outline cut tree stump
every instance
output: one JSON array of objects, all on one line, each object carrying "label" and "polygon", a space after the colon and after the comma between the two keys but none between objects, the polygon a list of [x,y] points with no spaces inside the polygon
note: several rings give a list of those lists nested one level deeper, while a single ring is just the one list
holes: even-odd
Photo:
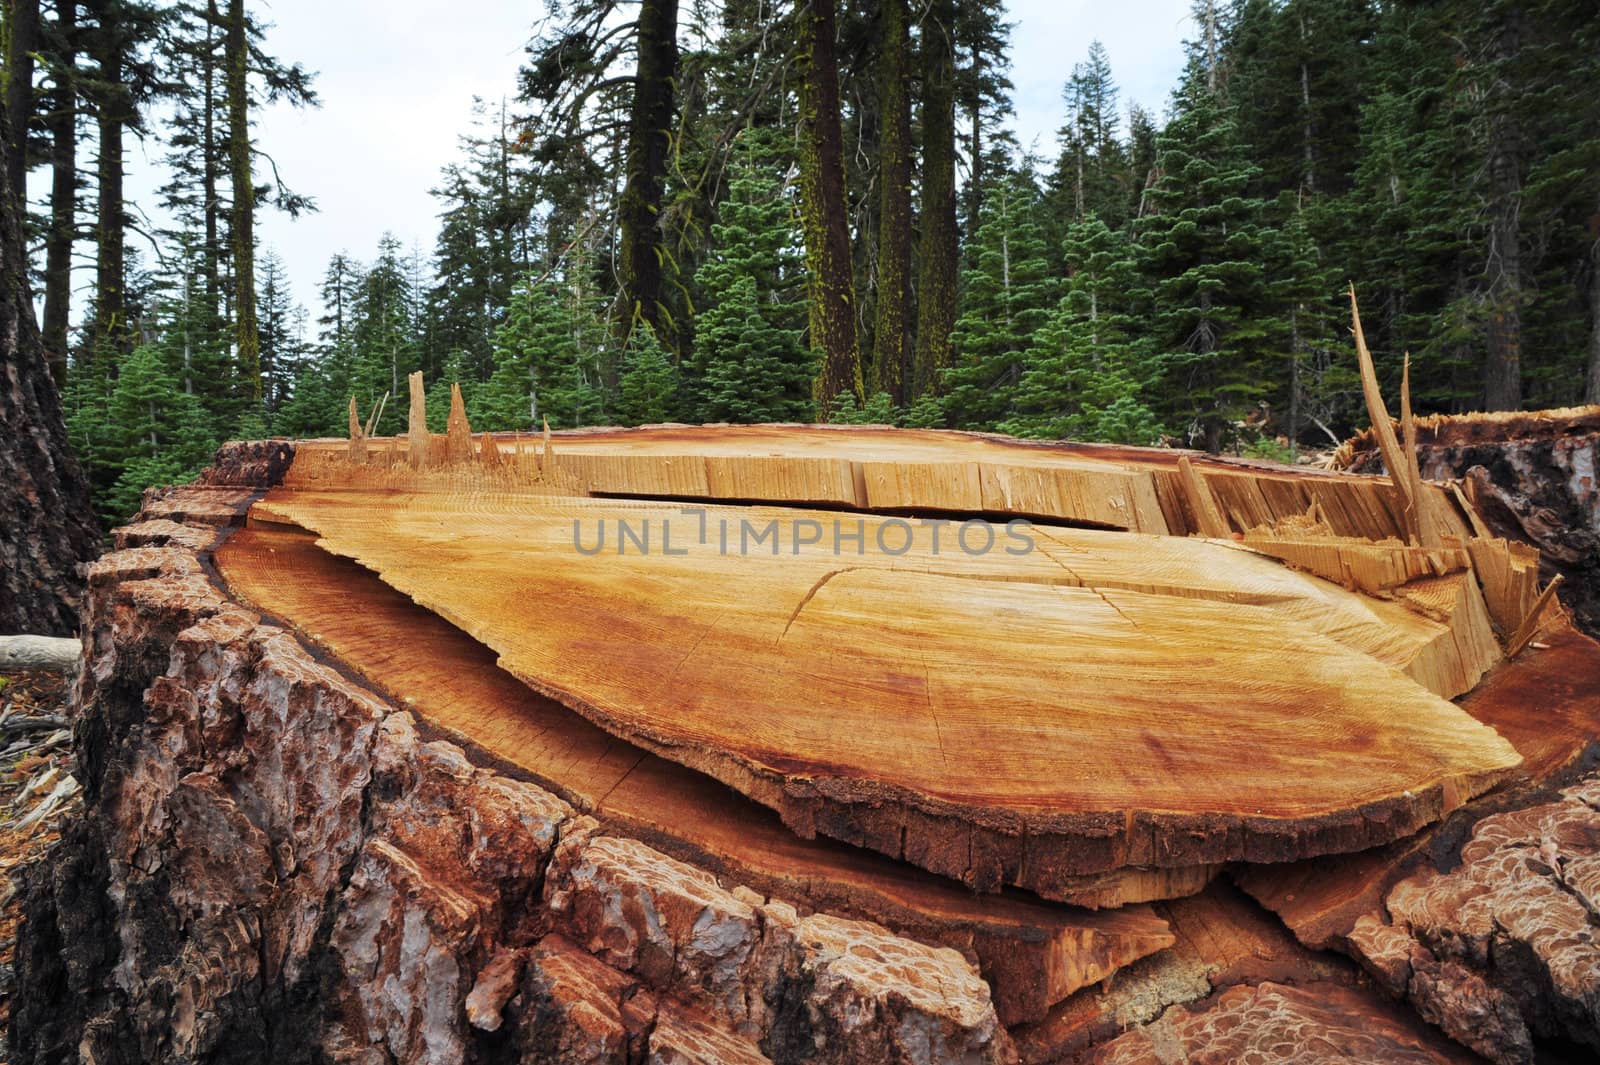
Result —
[{"label": "cut tree stump", "polygon": [[[1006,1022],[1039,1018],[1051,1004],[1174,941],[1164,922],[1143,905],[1102,913],[1040,903],[1015,894],[982,900],[946,880],[841,844],[797,838],[766,810],[700,774],[623,742],[528,688],[496,665],[493,653],[458,629],[424,610],[357,565],[318,549],[308,534],[249,528],[235,534],[215,552],[217,567],[233,593],[257,609],[292,622],[305,636],[430,724],[505,762],[608,824],[683,859],[774,895],[873,920],[974,954],[994,988],[997,1011]],[[1142,870],[1086,881],[1073,889],[1089,904],[1120,906],[1143,897],[1167,897],[1202,888],[1213,870]]]},{"label": "cut tree stump", "polygon": [[[444,440],[425,444],[435,461],[416,468],[392,445],[353,465],[347,442],[301,444],[283,484],[252,508],[252,521],[314,531],[322,549],[351,558],[495,651],[508,672],[618,737],[715,778],[773,809],[801,837],[823,835],[890,855],[989,892],[1011,883],[1050,897],[1070,897],[1082,878],[1132,868],[1193,869],[1231,860],[1276,861],[1373,846],[1413,832],[1501,779],[1520,760],[1509,744],[1444,700],[1470,688],[1499,655],[1462,557],[1441,547],[1430,576],[1379,600],[1290,570],[1234,543],[1132,532],[1168,524],[1157,474],[1182,478],[1171,456],[1133,450],[1037,447],[957,434],[778,427],[721,427],[496,439],[446,463]],[[1328,536],[1353,523],[1392,536],[1400,521],[1377,484],[1218,464],[1207,482],[1234,523],[1250,498],[1273,526],[1313,512]],[[923,510],[989,516],[1042,512],[1096,528],[1037,523],[1024,532],[982,519],[948,525],[936,551],[930,523],[870,511],[902,509],[916,497],[934,501]],[[706,497],[825,502],[868,510],[681,504]],[[1053,488],[1027,503],[988,487],[1024,481]],[[863,538],[829,550],[834,526]],[[595,498],[624,491],[660,499]]]}]

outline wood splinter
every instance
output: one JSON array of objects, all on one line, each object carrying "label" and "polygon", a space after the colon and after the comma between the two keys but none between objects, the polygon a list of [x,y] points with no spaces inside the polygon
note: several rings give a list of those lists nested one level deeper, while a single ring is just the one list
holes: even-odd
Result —
[{"label": "wood splinter", "polygon": [[1527,616],[1509,642],[1506,649],[1506,658],[1514,658],[1529,643],[1539,630],[1541,618],[1545,608],[1564,579],[1561,574],[1556,574],[1535,601]]},{"label": "wood splinter", "polygon": [[1353,331],[1364,398],[1372,425],[1386,469],[1399,497],[1408,540],[1412,543],[1421,543],[1416,501],[1413,495],[1409,474],[1409,466],[1402,454],[1400,444],[1395,435],[1393,423],[1382,397],[1370,351],[1367,346],[1359,314],[1355,289],[1352,283],[1349,293],[1352,310]]},{"label": "wood splinter", "polygon": [[426,423],[426,398],[422,374],[419,370],[408,375],[410,398],[408,433],[409,462],[412,467],[418,469],[426,468],[429,464],[429,434]]},{"label": "wood splinter", "polygon": [[1179,458],[1179,466],[1184,485],[1193,507],[1202,535],[1215,539],[1227,539],[1231,537],[1230,529],[1219,508],[1209,486],[1194,468],[1188,456]]}]

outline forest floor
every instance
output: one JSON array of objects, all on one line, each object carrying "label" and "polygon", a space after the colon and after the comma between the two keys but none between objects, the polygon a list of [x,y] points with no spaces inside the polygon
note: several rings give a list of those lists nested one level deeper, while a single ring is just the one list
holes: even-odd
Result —
[{"label": "forest floor", "polygon": [[[22,868],[39,859],[56,839],[62,818],[76,809],[80,803],[78,783],[71,773],[71,734],[65,715],[70,679],[52,672],[0,673],[0,1029],[9,1035],[10,1006],[15,987],[13,964],[21,902],[19,879]],[[9,1038],[0,1041],[0,1065],[9,1059]]]}]

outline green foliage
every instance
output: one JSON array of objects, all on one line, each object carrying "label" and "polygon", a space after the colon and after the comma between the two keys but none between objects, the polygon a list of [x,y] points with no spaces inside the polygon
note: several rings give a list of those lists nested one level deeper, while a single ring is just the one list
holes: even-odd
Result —
[{"label": "green foliage", "polygon": [[101,504],[107,518],[123,521],[136,510],[145,487],[181,483],[192,478],[209,458],[218,441],[207,429],[207,420],[196,398],[182,389],[157,348],[148,344],[137,348],[124,359],[105,408],[105,420],[97,457],[120,471]]},{"label": "green foliage", "polygon": [[1037,218],[1042,199],[1030,172],[1003,173],[983,197],[982,220],[970,257],[973,265],[961,274],[962,310],[951,337],[957,363],[945,374],[946,412],[951,425],[958,428],[990,429],[1015,413],[1018,387],[1024,369],[1024,353],[1056,304],[1059,281],[1049,267],[1045,241]]},{"label": "green foliage", "polygon": [[1133,250],[1127,238],[1093,217],[1070,228],[1064,251],[1071,272],[1067,291],[1024,355],[1025,369],[1018,388],[1016,414],[1001,425],[1002,430],[1020,436],[1153,444],[1162,437],[1160,423],[1142,397],[1158,372],[1150,344],[1138,335],[1137,324],[1130,313],[1140,285]]},{"label": "green foliage", "polygon": [[899,420],[898,413],[890,396],[885,391],[872,394],[864,404],[857,404],[853,395],[841,395],[830,417],[830,422],[837,424],[872,425],[895,425]]},{"label": "green foliage", "polygon": [[811,391],[817,359],[803,339],[806,316],[797,221],[792,196],[779,177],[787,168],[787,153],[774,138],[762,131],[745,131],[732,160],[727,199],[721,204],[719,221],[712,227],[713,247],[695,277],[704,299],[697,321],[694,369],[695,413],[703,421],[751,422],[812,420],[816,410]]},{"label": "green foliage", "polygon": [[652,329],[645,323],[634,326],[623,358],[619,397],[616,414],[621,425],[638,425],[666,422],[676,416],[679,402],[678,378],[676,370]]},{"label": "green foliage", "polygon": [[474,426],[493,431],[538,429],[547,420],[553,429],[605,423],[599,373],[599,355],[606,329],[593,310],[581,303],[581,296],[532,278],[516,288],[504,320],[494,333],[492,355],[494,370],[467,409]]}]

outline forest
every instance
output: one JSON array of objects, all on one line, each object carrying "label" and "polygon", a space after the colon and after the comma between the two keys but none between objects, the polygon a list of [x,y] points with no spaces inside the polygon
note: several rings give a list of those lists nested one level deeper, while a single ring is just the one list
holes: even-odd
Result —
[{"label": "forest", "polygon": [[[145,486],[186,480],[223,439],[344,434],[351,402],[377,433],[401,430],[405,375],[420,369],[440,397],[427,407],[442,429],[450,383],[459,381],[474,428],[503,430],[660,422],[833,421],[1000,431],[1025,437],[1181,445],[1284,459],[1335,443],[1365,422],[1347,327],[1353,283],[1385,390],[1396,391],[1405,358],[1420,411],[1541,408],[1600,401],[1600,22],[1587,0],[1196,0],[1184,72],[1160,115],[1122,102],[1112,57],[1094,40],[1065,41],[1060,132],[1047,153],[1024,149],[1009,130],[1008,16],[1003,4],[977,1],[555,0],[531,14],[524,63],[502,102],[483,103],[434,190],[440,218],[431,254],[413,254],[394,239],[331,259],[310,315],[255,232],[261,211],[314,212],[317,174],[281,174],[251,123],[268,104],[319,105],[315,73],[273,53],[267,5],[239,0],[6,0],[3,41],[7,190],[48,189],[24,207],[43,340],[73,443],[104,519],[131,514]],[[126,150],[135,137],[163,161],[159,203],[134,203],[125,190]]]}]

